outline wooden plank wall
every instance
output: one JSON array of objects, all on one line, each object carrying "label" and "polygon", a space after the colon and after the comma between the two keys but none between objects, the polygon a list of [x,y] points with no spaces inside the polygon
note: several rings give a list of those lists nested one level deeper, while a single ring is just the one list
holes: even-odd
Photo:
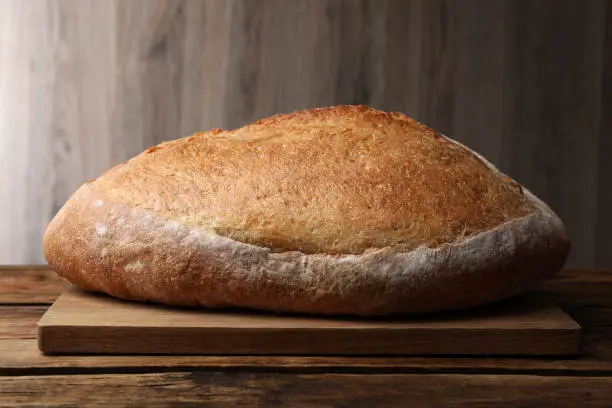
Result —
[{"label": "wooden plank wall", "polygon": [[79,184],[156,143],[213,127],[234,127],[277,112],[338,103],[362,103],[385,109],[402,111],[473,147],[547,201],[565,219],[574,243],[569,265],[612,267],[612,194],[608,185],[612,175],[612,2],[603,0],[292,0],[0,0],[0,263],[42,263],[41,238],[46,224]]}]

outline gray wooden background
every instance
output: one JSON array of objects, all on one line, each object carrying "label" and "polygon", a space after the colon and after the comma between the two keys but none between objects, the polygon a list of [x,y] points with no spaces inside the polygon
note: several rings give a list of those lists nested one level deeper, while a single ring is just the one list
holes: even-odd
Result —
[{"label": "gray wooden background", "polygon": [[612,174],[612,2],[601,0],[444,0],[184,0],[0,0],[0,263],[42,263],[41,239],[45,225],[79,184],[156,143],[213,127],[234,127],[274,113],[322,105],[362,103],[384,109],[402,111],[473,147],[544,199],[564,218],[574,242],[569,266],[612,266],[612,195],[609,185]]}]

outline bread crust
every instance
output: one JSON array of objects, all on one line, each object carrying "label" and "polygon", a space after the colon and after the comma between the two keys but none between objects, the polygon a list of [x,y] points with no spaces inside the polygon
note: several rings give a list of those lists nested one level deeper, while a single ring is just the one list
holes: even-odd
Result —
[{"label": "bread crust", "polygon": [[535,209],[516,183],[491,170],[472,152],[402,114],[381,112],[368,107],[340,106],[278,115],[235,130],[206,132],[158,145],[111,170],[90,185],[111,201],[133,208],[140,208],[165,219],[174,220],[194,228],[204,229],[235,240],[269,248],[277,252],[298,251],[305,253],[358,254],[373,248],[392,247],[405,252],[423,245],[431,247],[454,242],[528,214]]},{"label": "bread crust", "polygon": [[[297,239],[290,237],[291,224],[284,223],[284,232],[273,226],[268,230],[277,245],[261,245],[271,240],[266,234],[236,234],[244,240],[210,227],[210,218],[203,217],[196,223],[176,215],[199,206],[183,202],[175,213],[164,205],[156,211],[137,191],[148,188],[158,200],[160,187],[149,182],[139,186],[135,184],[136,169],[152,171],[158,178],[165,174],[163,165],[157,167],[143,154],[132,162],[112,170],[96,182],[83,185],[52,220],[44,237],[45,256],[57,272],[85,290],[100,291],[119,298],[179,305],[198,305],[215,308],[242,307],[276,311],[368,316],[398,313],[420,313],[469,307],[505,298],[530,288],[556,273],[565,262],[570,245],[562,222],[546,204],[500,172],[482,157],[461,144],[441,135],[420,136],[437,140],[431,146],[446,146],[442,151],[461,152],[460,157],[470,157],[469,173],[486,176],[484,180],[505,199],[509,197],[507,203],[485,193],[473,197],[487,197],[491,200],[479,205],[496,205],[479,214],[501,212],[505,217],[493,217],[484,222],[472,220],[481,229],[454,235],[443,228],[435,231],[440,235],[431,241],[420,229],[391,243],[381,234],[369,234],[368,239],[346,240],[344,232],[313,235],[303,234]],[[427,132],[421,124],[416,125],[399,114],[386,114],[381,118],[377,111],[359,107],[337,107],[272,118],[258,123],[268,129],[280,124],[291,130],[295,120],[312,125],[317,119],[352,114],[361,122],[371,114],[384,126],[407,128],[387,121],[398,117],[416,132]],[[162,146],[169,155],[156,158],[178,157],[175,152],[194,140],[183,139]],[[474,213],[454,210],[444,216],[457,217],[458,225],[468,224]],[[273,217],[274,211],[284,212],[276,206],[263,216],[258,206],[250,216]],[[401,202],[397,201],[394,206],[385,209],[387,215],[396,218]],[[180,181],[180,188],[210,185]],[[303,140],[302,129],[299,137],[290,132],[280,138]],[[241,137],[239,130],[223,137]],[[371,227],[386,227],[382,218],[379,225],[367,224]],[[363,229],[368,219],[356,223]],[[372,121],[360,126],[371,129]],[[480,179],[471,184],[480,189]],[[400,183],[394,175],[389,182]],[[251,134],[248,140],[261,140]],[[470,186],[470,180],[463,180],[464,185]],[[376,188],[368,192],[376,196]],[[202,151],[206,142],[197,147]],[[437,194],[449,194],[442,189]]]}]

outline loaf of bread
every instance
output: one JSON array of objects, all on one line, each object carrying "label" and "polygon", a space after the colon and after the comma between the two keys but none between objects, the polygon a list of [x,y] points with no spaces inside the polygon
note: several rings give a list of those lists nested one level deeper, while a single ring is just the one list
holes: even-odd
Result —
[{"label": "loaf of bread", "polygon": [[505,298],[536,286],[563,267],[570,245],[562,222],[547,205],[469,148],[440,134],[401,113],[387,113],[363,106],[337,106],[277,115],[231,131],[217,129],[157,145],[80,187],[49,224],[43,241],[46,258],[59,274],[84,290],[102,292],[119,298],[176,305],[197,305],[213,308],[239,307],[275,311],[368,316],[401,313],[419,313],[471,307]]}]

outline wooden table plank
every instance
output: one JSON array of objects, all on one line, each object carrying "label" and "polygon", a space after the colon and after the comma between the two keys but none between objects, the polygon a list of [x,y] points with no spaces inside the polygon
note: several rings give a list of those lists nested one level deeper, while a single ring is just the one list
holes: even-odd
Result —
[{"label": "wooden table plank", "polygon": [[64,279],[60,277],[48,266],[0,266],[0,304],[51,304],[68,286],[68,282]]},{"label": "wooden table plank", "polygon": [[[550,359],[432,358],[361,357],[348,359],[344,357],[294,357],[272,356],[268,357],[146,356],[72,356],[50,357],[41,355],[37,348],[35,324],[51,301],[64,290],[65,282],[47,267],[30,268],[0,267],[0,299],[17,299],[17,306],[11,301],[0,308],[0,375],[14,375],[65,373],[143,372],[204,369],[209,370],[232,371],[242,370],[253,371],[327,372],[382,373],[388,372],[415,373],[529,374],[534,373],[545,375],[610,375],[612,358],[612,273],[603,271],[566,271],[544,286],[542,291],[558,300],[578,321],[585,325],[584,346],[586,357],[567,360]],[[6,282],[12,282],[12,288],[21,288],[27,295],[22,298],[23,304],[7,290]],[[31,306],[30,299],[38,299],[42,304]]]},{"label": "wooden table plank", "polygon": [[221,407],[252,406],[294,406],[305,407],[318,406],[373,407],[408,406],[429,407],[450,406],[459,408],[500,406],[507,407],[608,407],[612,398],[612,377],[554,377],[503,375],[472,375],[440,374],[436,375],[398,374],[367,375],[361,374],[298,374],[276,373],[220,373],[195,371],[142,374],[60,375],[54,376],[0,377],[0,406],[54,407],[67,406],[108,407],[131,407],[147,401],[148,406],[170,407],[181,406],[207,406],[211,404]]},{"label": "wooden table plank", "polygon": [[612,306],[612,275],[612,271],[592,270],[567,270],[563,271],[554,278],[544,283],[539,291],[547,294],[553,299],[563,303],[569,302],[573,304],[591,305],[608,306]]},{"label": "wooden table plank", "polygon": [[[0,340],[7,339],[35,339],[37,335],[37,329],[36,324],[38,320],[46,310],[48,306],[2,306],[0,309]],[[0,353],[0,365],[3,356]]]},{"label": "wooden table plank", "polygon": [[566,360],[558,359],[510,358],[419,357],[371,356],[353,356],[349,358],[342,356],[179,356],[113,355],[76,355],[48,356],[39,352],[36,339],[0,340],[0,376],[17,375],[108,373],[140,373],[197,370],[221,371],[321,373],[415,373],[430,374],[451,373],[474,374],[515,374],[601,376],[612,375],[612,362],[597,360],[587,357]]},{"label": "wooden table plank", "polygon": [[585,357],[565,360],[553,359],[477,358],[436,358],[364,357],[348,359],[344,357],[287,357],[283,356],[253,357],[230,356],[226,357],[190,356],[43,356],[38,349],[36,337],[36,322],[45,310],[45,306],[0,307],[0,315],[5,312],[5,318],[0,319],[0,331],[6,340],[0,341],[0,375],[25,374],[44,372],[100,372],[125,369],[132,371],[136,369],[147,372],[162,368],[167,369],[204,367],[221,370],[258,369],[306,371],[389,372],[459,372],[482,373],[506,372],[517,373],[532,373],[556,375],[576,373],[593,375],[610,373],[612,369],[612,361],[610,336],[603,336],[598,332],[586,334],[584,343],[590,353]]}]

